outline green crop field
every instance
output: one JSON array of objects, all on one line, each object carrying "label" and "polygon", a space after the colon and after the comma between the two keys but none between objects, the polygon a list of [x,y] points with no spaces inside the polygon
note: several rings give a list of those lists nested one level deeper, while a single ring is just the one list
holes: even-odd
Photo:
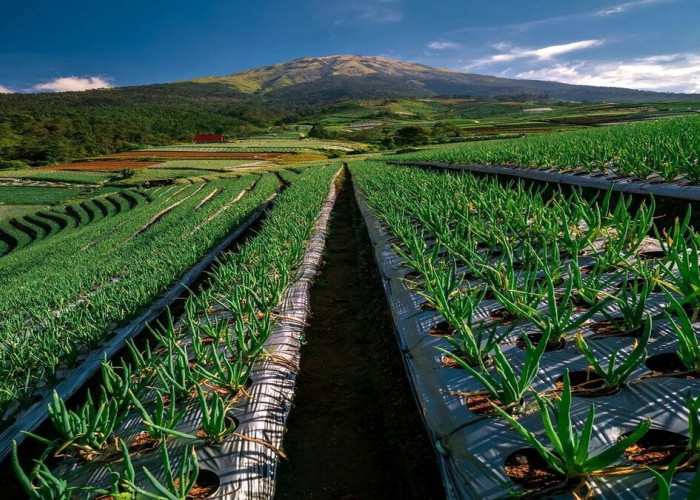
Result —
[{"label": "green crop field", "polygon": [[529,137],[522,140],[467,144],[463,146],[435,149],[425,152],[396,156],[397,160],[433,161],[451,163],[476,163],[490,165],[513,165],[536,167],[582,168],[593,172],[609,170],[623,176],[634,175],[643,179],[655,174],[665,180],[672,180],[681,175],[686,176],[694,184],[700,183],[700,116],[661,119],[639,123],[604,127],[580,131]]},{"label": "green crop field", "polygon": [[[7,488],[11,497],[91,499],[101,496],[185,500],[202,490],[203,470],[218,478],[208,493],[234,499],[248,480],[286,498],[304,498],[310,480],[299,486],[300,470],[315,480],[318,461],[367,438],[359,475],[393,461],[376,452],[381,435],[393,436],[389,456],[406,453],[421,464],[406,490],[392,489],[392,497],[441,498],[443,487],[457,498],[502,498],[563,492],[617,498],[620,491],[636,491],[632,499],[653,498],[665,488],[686,497],[700,478],[693,465],[700,458],[699,241],[696,208],[678,200],[540,185],[443,168],[443,164],[466,163],[557,169],[588,176],[604,172],[664,183],[681,179],[700,184],[700,121],[695,104],[585,104],[428,98],[346,102],[326,105],[305,124],[270,127],[270,135],[223,144],[161,146],[135,152],[289,152],[264,159],[167,160],[147,168],[111,173],[25,170],[6,172],[5,182],[24,185],[0,188],[0,445],[18,480]],[[295,139],[312,124],[322,124],[345,140]],[[418,129],[421,141],[399,144],[405,127]],[[145,325],[139,317],[149,311],[156,320]],[[374,489],[360,498],[385,498]],[[368,420],[375,430],[358,434]],[[324,429],[340,429],[332,440]],[[424,169],[413,162],[439,163]]]},{"label": "green crop field", "polygon": [[27,187],[14,187],[0,186],[0,202],[8,204],[22,204],[26,203],[37,204],[50,204],[57,203],[80,195],[86,191],[81,189],[61,188]]}]

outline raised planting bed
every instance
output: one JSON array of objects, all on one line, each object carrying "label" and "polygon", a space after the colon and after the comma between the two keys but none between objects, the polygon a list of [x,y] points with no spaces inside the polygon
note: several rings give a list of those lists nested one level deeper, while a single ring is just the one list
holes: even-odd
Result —
[{"label": "raised planting bed", "polygon": [[[256,236],[237,247],[235,251],[221,258],[211,276],[211,287],[188,299],[183,317],[154,331],[154,341],[139,349],[131,343],[132,361],[104,365],[100,396],[86,402],[74,410],[80,422],[100,422],[81,434],[58,417],[70,414],[58,398],[50,408],[59,437],[49,443],[43,457],[45,466],[26,475],[16,463],[15,468],[27,489],[36,488],[41,495],[60,492],[81,499],[121,493],[169,498],[273,498],[274,478],[286,418],[291,406],[301,339],[308,311],[308,289],[321,261],[329,215],[335,199],[337,166],[310,170],[279,196]],[[95,408],[106,408],[101,418],[96,417]]]},{"label": "raised planting bed", "polygon": [[[235,181],[192,185],[165,190],[150,203],[71,231],[65,231],[2,257],[0,296],[2,313],[0,335],[4,348],[0,353],[0,379],[4,389],[0,402],[2,410],[1,429],[12,428],[5,436],[5,453],[18,432],[45,416],[45,402],[54,387],[65,384],[65,394],[73,390],[72,373],[77,369],[82,375],[99,365],[104,351],[114,347],[110,342],[119,338],[126,324],[126,337],[144,327],[145,318],[169,303],[225,246],[220,244],[259,211],[278,186],[275,176],[257,177],[252,176]],[[101,213],[100,207],[85,206],[84,215]],[[225,190],[206,203],[202,202],[217,189]],[[164,293],[167,300],[158,303]]]},{"label": "raised planting bed", "polygon": [[412,162],[387,162],[391,164],[452,169],[486,174],[501,175],[512,177],[589,188],[594,188],[604,190],[612,190],[620,193],[661,196],[683,200],[700,201],[700,186],[689,184],[687,180],[683,178],[672,181],[664,181],[659,178],[651,180],[645,180],[630,176],[620,176],[612,172],[602,173],[595,173],[582,169],[565,171],[555,168],[539,168],[512,166],[504,166],[450,163],[410,161]]},{"label": "raised planting bed", "polygon": [[[676,470],[671,481],[672,498],[686,498],[696,474],[700,384],[697,360],[698,298],[683,292],[685,283],[697,281],[697,234],[680,223],[661,241],[645,237],[652,226],[653,207],[645,207],[630,215],[624,203],[613,211],[575,199],[544,200],[519,186],[507,190],[492,180],[456,173],[418,170],[370,163],[351,166],[357,200],[366,222],[393,315],[397,336],[419,404],[440,459],[449,498],[498,498],[526,494],[573,498],[582,497],[640,499],[656,496],[664,487],[645,466],[656,468],[661,475],[672,464]],[[680,357],[674,365],[663,358]]]}]

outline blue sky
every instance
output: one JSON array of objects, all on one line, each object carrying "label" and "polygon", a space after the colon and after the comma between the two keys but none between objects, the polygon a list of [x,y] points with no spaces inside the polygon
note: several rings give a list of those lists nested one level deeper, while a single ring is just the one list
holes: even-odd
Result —
[{"label": "blue sky", "polygon": [[18,1],[0,0],[0,91],[57,91],[175,81],[208,75],[224,75],[250,68],[307,56],[342,54],[378,55],[470,72],[518,78],[532,78],[596,85],[608,85],[669,91],[700,92],[700,0],[563,1],[484,0],[267,0],[251,1],[112,0]]}]

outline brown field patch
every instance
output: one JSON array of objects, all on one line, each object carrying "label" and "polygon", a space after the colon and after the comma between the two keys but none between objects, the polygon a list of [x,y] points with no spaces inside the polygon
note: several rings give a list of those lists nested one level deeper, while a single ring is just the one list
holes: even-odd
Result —
[{"label": "brown field patch", "polygon": [[281,159],[291,155],[288,153],[264,152],[206,152],[200,151],[196,152],[178,151],[130,151],[106,156],[105,158],[117,159],[128,158],[147,158],[170,159],[183,159],[187,160],[204,159]]},{"label": "brown field patch", "polygon": [[101,161],[97,161],[77,162],[54,165],[50,166],[40,167],[41,170],[66,170],[89,171],[115,171],[127,169],[136,169],[145,168],[160,164],[160,162],[136,161],[121,161],[115,160]]}]

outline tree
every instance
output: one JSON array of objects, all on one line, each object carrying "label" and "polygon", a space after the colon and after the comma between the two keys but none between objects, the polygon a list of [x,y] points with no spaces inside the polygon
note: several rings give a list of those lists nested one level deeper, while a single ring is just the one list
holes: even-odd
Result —
[{"label": "tree", "polygon": [[396,139],[396,144],[403,146],[407,146],[424,144],[428,142],[430,133],[427,128],[420,126],[406,126],[397,130]]},{"label": "tree", "polygon": [[309,137],[321,139],[325,139],[329,138],[329,134],[327,130],[320,124],[313,124],[307,135]]}]

